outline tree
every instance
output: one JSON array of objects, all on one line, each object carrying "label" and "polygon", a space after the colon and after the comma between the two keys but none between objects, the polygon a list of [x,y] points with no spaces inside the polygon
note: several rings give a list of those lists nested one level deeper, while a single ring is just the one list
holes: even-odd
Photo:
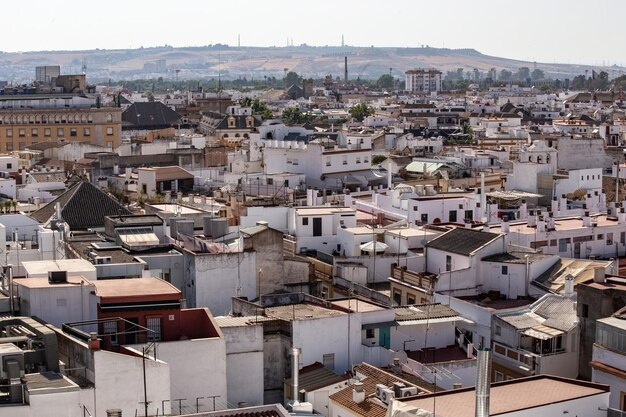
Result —
[{"label": "tree", "polygon": [[394,84],[394,80],[392,76],[389,74],[384,74],[379,77],[379,78],[376,83],[376,85],[380,88],[392,88]]},{"label": "tree", "polygon": [[503,68],[500,72],[499,80],[505,82],[511,81],[511,80],[513,74],[511,71],[504,69]]},{"label": "tree", "polygon": [[572,89],[579,90],[584,89],[588,86],[586,77],[583,75],[579,75],[575,77],[573,77],[572,84],[571,83]]},{"label": "tree", "polygon": [[289,125],[309,123],[313,120],[313,116],[309,114],[302,113],[299,108],[288,108],[283,111],[282,115],[282,119],[284,123]]},{"label": "tree", "polygon": [[534,81],[542,80],[545,79],[545,75],[543,71],[542,70],[537,68],[538,69],[533,70],[531,74],[531,79]]},{"label": "tree", "polygon": [[11,200],[10,203],[14,213],[16,213],[17,203],[17,201],[15,200]]},{"label": "tree", "polygon": [[366,104],[360,103],[353,106],[349,109],[349,112],[352,118],[353,118],[360,122],[361,121],[368,116],[374,113],[373,109],[369,108]]},{"label": "tree", "polygon": [[249,107],[252,109],[252,113],[261,117],[262,120],[266,120],[274,118],[274,116],[272,112],[267,106],[264,102],[260,101],[260,99],[256,98],[254,100],[249,97],[245,97],[239,100],[239,104],[243,107]]},{"label": "tree", "polygon": [[519,81],[525,82],[530,76],[530,71],[528,67],[520,67],[517,72],[515,78]]},{"label": "tree", "polygon": [[294,84],[299,86],[302,82],[302,77],[297,74],[297,73],[293,71],[289,71],[286,75],[283,80],[284,84],[285,87],[289,87]]},{"label": "tree", "polygon": [[381,163],[388,158],[384,155],[374,155],[373,157],[372,155],[371,161],[372,165],[377,165]]}]

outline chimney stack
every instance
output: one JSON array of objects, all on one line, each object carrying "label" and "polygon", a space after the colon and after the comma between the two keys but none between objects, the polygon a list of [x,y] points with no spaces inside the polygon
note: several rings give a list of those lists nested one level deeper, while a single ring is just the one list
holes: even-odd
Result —
[{"label": "chimney stack", "polygon": [[292,402],[295,404],[299,402],[299,393],[298,395],[299,389],[299,359],[301,351],[299,348],[291,348],[292,362]]},{"label": "chimney stack", "polygon": [[483,348],[478,350],[477,363],[477,376],[476,389],[475,387],[476,394],[475,417],[489,417],[490,386],[491,362],[490,348]]},{"label": "chimney stack", "polygon": [[344,81],[347,85],[348,81],[348,58],[346,55],[344,58]]}]

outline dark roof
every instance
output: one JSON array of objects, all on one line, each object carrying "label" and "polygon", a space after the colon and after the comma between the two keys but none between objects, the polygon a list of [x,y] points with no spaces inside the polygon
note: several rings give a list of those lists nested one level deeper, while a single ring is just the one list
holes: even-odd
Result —
[{"label": "dark roof", "polygon": [[425,246],[429,249],[436,249],[462,255],[468,256],[486,244],[500,237],[501,234],[494,233],[465,228],[455,228],[431,241]]},{"label": "dark roof", "polygon": [[[299,374],[299,388],[308,392],[314,391],[320,388],[338,384],[349,379],[351,377],[347,374],[339,375],[329,370],[323,364],[316,362],[312,364],[301,368]],[[292,383],[292,378],[286,378],[284,383],[291,385]]]},{"label": "dark roof", "polygon": [[167,106],[160,102],[137,102],[128,107],[122,114],[122,121],[125,125],[129,125],[133,128],[157,128],[174,126],[180,122],[181,118],[180,114],[171,109]]},{"label": "dark roof", "polygon": [[63,221],[69,225],[70,229],[75,230],[82,230],[95,227],[104,227],[105,216],[111,216],[128,215],[132,213],[116,200],[100,189],[89,182],[83,181],[77,183],[58,197],[40,209],[30,214],[32,218],[44,224],[51,220],[55,213],[55,207],[58,202],[61,207],[61,214]]},{"label": "dark roof", "polygon": [[525,264],[526,260],[525,256],[528,256],[529,262],[531,263],[552,257],[552,255],[548,255],[540,253],[529,253],[514,251],[511,252],[496,254],[485,257],[482,258],[482,261],[491,262],[505,263],[516,264]]}]

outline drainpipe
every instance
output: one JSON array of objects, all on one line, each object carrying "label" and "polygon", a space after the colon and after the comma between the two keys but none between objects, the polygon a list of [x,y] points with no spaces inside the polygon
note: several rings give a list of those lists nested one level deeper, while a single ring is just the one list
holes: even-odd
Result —
[{"label": "drainpipe", "polygon": [[489,348],[482,348],[478,350],[477,361],[477,376],[476,389],[475,387],[476,394],[475,417],[489,417],[490,388],[491,358]]},{"label": "drainpipe", "polygon": [[291,349],[292,361],[292,403],[295,404],[299,402],[299,397],[298,393],[299,389],[299,359],[301,352],[300,348],[295,348],[295,347]]}]

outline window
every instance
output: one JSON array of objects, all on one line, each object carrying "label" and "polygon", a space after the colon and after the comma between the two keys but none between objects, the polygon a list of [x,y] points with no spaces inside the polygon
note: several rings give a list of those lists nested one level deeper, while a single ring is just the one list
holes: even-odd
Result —
[{"label": "window", "polygon": [[504,377],[503,373],[499,372],[500,371],[495,371],[495,382],[497,382],[504,381]]},{"label": "window", "polygon": [[506,265],[502,265],[501,268],[501,275],[508,275],[508,266]]},{"label": "window", "polygon": [[112,114],[107,114],[106,118],[106,122],[109,123],[111,123],[113,118],[112,119]]},{"label": "window", "polygon": [[495,335],[496,335],[500,336],[501,334],[501,327],[500,325],[496,325],[495,328]]},{"label": "window", "polygon": [[365,334],[366,339],[370,339],[375,338],[375,330],[373,329],[366,329],[366,336]]},{"label": "window", "polygon": [[426,213],[422,213],[421,216],[421,221],[423,224],[427,224],[428,222],[428,214]]},{"label": "window", "polygon": [[64,129],[62,128],[57,128],[57,136],[59,137],[63,137],[64,135]]},{"label": "window", "polygon": [[32,128],[31,130],[31,134],[33,137],[37,137],[38,135],[38,129],[36,128]]},{"label": "window", "polygon": [[45,128],[44,131],[44,136],[48,137],[51,136],[51,129],[49,128]]},{"label": "window", "polygon": [[446,258],[445,271],[451,271],[452,267],[452,260],[450,255],[446,255]]},{"label": "window", "polygon": [[332,371],[334,371],[334,367],[335,355],[334,353],[329,353],[327,354],[323,354],[323,363],[324,367]]},{"label": "window", "polygon": [[6,136],[9,137],[13,137],[13,130],[12,128],[8,128],[7,130],[6,128]]},{"label": "window", "polygon": [[603,234],[599,234],[596,236],[596,240],[602,240],[604,239],[604,235]]},{"label": "window", "polygon": [[466,221],[472,221],[473,219],[473,210],[465,210],[464,219]]},{"label": "window", "polygon": [[266,181],[267,185],[273,185],[273,180],[272,178],[268,178]]},{"label": "window", "polygon": [[457,211],[455,210],[450,210],[449,213],[449,222],[453,223],[457,222]]},{"label": "window", "polygon": [[562,238],[558,240],[559,244],[559,252],[566,252],[567,250],[567,246],[569,239],[567,238]]},{"label": "window", "polygon": [[111,345],[116,346],[118,343],[117,331],[118,332],[117,326],[117,322],[115,321],[106,321],[105,323],[104,321],[104,325],[103,332],[104,330],[104,335],[109,337]]},{"label": "window", "polygon": [[611,232],[612,233],[607,233],[606,241],[606,245],[612,245],[613,243],[613,233]]},{"label": "window", "polygon": [[19,137],[25,137],[26,135],[26,130],[24,129],[19,129],[18,131]]},{"label": "window", "polygon": [[7,169],[12,169],[12,163],[7,163],[6,166]]},{"label": "window", "polygon": [[83,135],[86,136],[90,136],[90,128],[84,128],[83,131]]},{"label": "window", "polygon": [[586,318],[590,317],[589,316],[589,305],[584,303],[582,305],[581,317]]},{"label": "window", "polygon": [[19,150],[21,151],[25,150],[26,146],[26,143],[24,142],[19,142],[18,145]]},{"label": "window", "polygon": [[152,342],[161,340],[161,317],[147,317],[147,327],[150,331],[146,334],[148,334],[148,341]]},{"label": "window", "polygon": [[75,128],[71,128],[70,131],[70,136],[72,137],[76,137],[77,135],[77,129]]},{"label": "window", "polygon": [[302,224],[303,226],[307,226],[309,224],[309,220],[308,217],[303,217],[302,220]]},{"label": "window", "polygon": [[7,142],[6,145],[6,151],[8,152],[12,152],[13,150],[13,143],[11,142]]},{"label": "window", "polygon": [[407,304],[410,305],[414,305],[416,303],[416,299],[415,295],[411,294],[407,294]]},{"label": "window", "polygon": [[106,134],[110,136],[113,135],[113,129],[112,127],[108,127],[106,130]]},{"label": "window", "polygon": [[402,303],[402,292],[398,290],[394,290],[393,295],[393,299],[395,304],[397,305],[401,305]]},{"label": "window", "polygon": [[413,207],[413,211],[418,211],[418,206],[416,205],[414,206]]}]

